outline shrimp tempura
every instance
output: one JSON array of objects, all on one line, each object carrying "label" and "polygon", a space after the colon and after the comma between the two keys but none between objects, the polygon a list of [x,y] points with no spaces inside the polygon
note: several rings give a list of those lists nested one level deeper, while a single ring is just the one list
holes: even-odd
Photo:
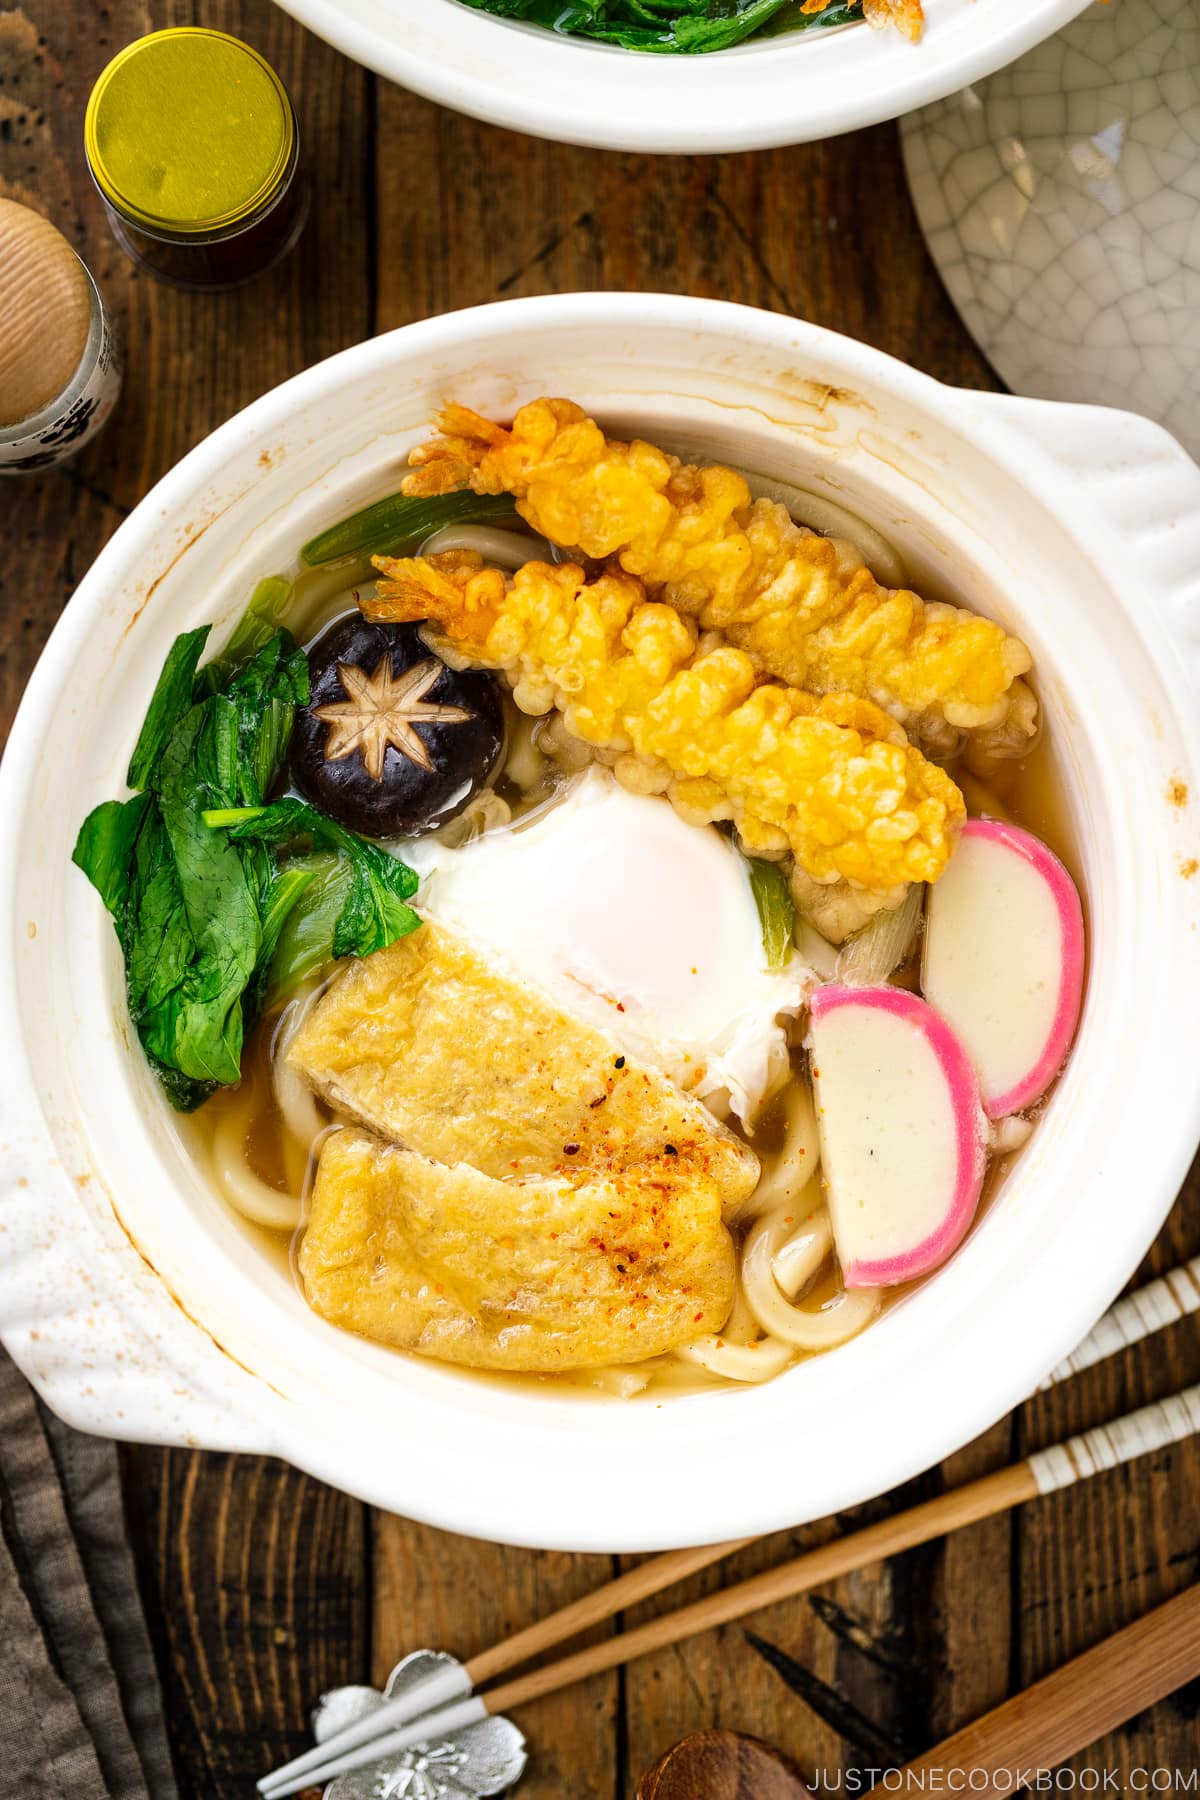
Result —
[{"label": "shrimp tempura", "polygon": [[471,552],[453,552],[424,559],[373,559],[383,576],[376,598],[361,601],[366,616],[380,621],[433,621],[458,657],[505,672],[519,708],[532,714],[559,708],[569,731],[590,745],[615,753],[617,777],[645,792],[664,792],[692,821],[731,819],[748,849],[780,857],[790,849],[801,866],[821,885],[845,880],[897,903],[907,882],[936,880],[949,856],[966,809],[953,780],[911,746],[894,720],[870,702],[846,694],[818,697],[760,678],[749,656],[728,644],[699,652],[697,624],[669,605],[647,600],[641,582],[614,567],[589,583],[579,565],[527,563],[510,580]]},{"label": "shrimp tempura", "polygon": [[[923,32],[924,18],[922,0],[863,0],[863,14],[868,23],[880,29],[892,24],[914,42],[919,40]],[[816,14],[826,11],[834,0],[805,0],[800,10],[807,14]]]},{"label": "shrimp tempura", "polygon": [[425,495],[469,486],[478,493],[512,493],[526,522],[557,545],[595,559],[613,556],[651,592],[746,652],[758,670],[813,693],[853,693],[886,709],[920,742],[938,753],[953,750],[961,731],[977,734],[991,754],[1016,754],[1026,746],[1036,720],[1036,700],[1021,676],[1032,666],[1027,647],[992,621],[951,605],[926,602],[907,589],[885,589],[846,542],[817,536],[794,523],[783,505],[768,499],[752,500],[744,477],[724,467],[687,465],[647,443],[613,441],[571,401],[542,399],[521,407],[509,431],[460,406],[449,406],[439,418],[443,436],[413,451],[405,492]]}]

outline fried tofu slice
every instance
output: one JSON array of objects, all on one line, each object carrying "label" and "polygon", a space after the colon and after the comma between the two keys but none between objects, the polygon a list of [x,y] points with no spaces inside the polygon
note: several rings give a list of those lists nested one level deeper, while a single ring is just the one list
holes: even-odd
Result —
[{"label": "fried tofu slice", "polygon": [[754,1189],[759,1171],[754,1153],[658,1071],[635,1064],[603,1033],[573,1018],[530,986],[496,968],[465,941],[427,922],[417,931],[347,968],[313,1007],[291,1043],[287,1059],[339,1110],[396,1144],[447,1166],[468,1163],[493,1182],[577,1177],[581,1171],[618,1180],[636,1166],[639,1180],[672,1189],[698,1180],[711,1183],[725,1209],[733,1210]]},{"label": "fried tofu slice", "polygon": [[[405,492],[430,493],[468,486],[480,493],[510,492],[527,522],[557,545],[597,559],[615,557],[650,593],[746,652],[758,671],[814,693],[849,693],[885,708],[915,738],[939,754],[955,749],[960,731],[978,735],[992,755],[1019,755],[1037,726],[1035,697],[1023,677],[1032,666],[1028,648],[993,622],[959,606],[927,602],[910,590],[884,588],[845,544],[797,527],[782,504],[752,497],[746,479],[728,467],[689,465],[646,442],[611,440],[574,402],[542,398],[519,409],[510,431],[458,405],[440,414],[441,436],[413,451]],[[874,0],[873,16],[919,30],[920,13],[909,0]]]},{"label": "fried tofu slice", "polygon": [[374,559],[385,578],[362,608],[373,620],[433,620],[456,652],[477,663],[503,670],[523,711],[560,710],[569,730],[588,744],[619,752],[638,766],[616,772],[645,791],[658,787],[690,821],[731,819],[749,851],[778,856],[789,851],[816,883],[850,882],[897,905],[908,882],[937,880],[951,853],[966,810],[952,778],[907,741],[902,727],[879,707],[850,693],[816,695],[760,678],[751,657],[728,644],[701,651],[695,622],[664,602],[647,601],[641,582],[614,567],[590,582],[578,564],[527,563],[510,579],[468,551],[422,559]]},{"label": "fried tofu slice", "polygon": [[721,1222],[722,1193],[714,1179],[696,1173],[667,1182],[646,1170],[502,1183],[472,1167],[440,1165],[350,1127],[325,1140],[298,1263],[309,1303],[329,1322],[384,1344],[476,1368],[545,1373],[631,1361],[661,1353],[722,1327],[732,1304],[735,1262],[732,1240]]}]

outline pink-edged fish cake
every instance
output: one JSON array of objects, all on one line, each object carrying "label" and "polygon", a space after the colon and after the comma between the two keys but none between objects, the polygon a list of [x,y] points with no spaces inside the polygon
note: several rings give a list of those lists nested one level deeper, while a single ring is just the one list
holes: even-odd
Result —
[{"label": "pink-edged fish cake", "polygon": [[930,1272],[956,1249],[974,1219],[986,1168],[987,1127],[972,1061],[947,1022],[919,997],[892,985],[868,988],[829,984],[812,995],[809,1041],[825,1184],[835,1243],[847,1287],[894,1285]]},{"label": "pink-edged fish cake", "polygon": [[923,955],[922,990],[928,1002],[950,1022],[976,1066],[985,1112],[994,1120],[1029,1107],[1046,1091],[1066,1060],[1080,1012],[1085,968],[1085,943],[1081,902],[1071,875],[1042,841],[1016,825],[974,818],[964,826],[961,839],[941,879],[929,889]]}]

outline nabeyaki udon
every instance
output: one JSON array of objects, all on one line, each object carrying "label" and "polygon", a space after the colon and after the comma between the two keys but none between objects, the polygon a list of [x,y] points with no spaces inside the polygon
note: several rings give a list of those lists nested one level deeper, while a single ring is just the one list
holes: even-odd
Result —
[{"label": "nabeyaki udon", "polygon": [[[879,582],[852,543],[807,531],[730,469],[689,465],[650,444],[613,440],[569,401],[536,401],[505,428],[455,406],[442,415],[443,435],[414,453],[408,499],[428,533],[429,492],[506,493],[563,558],[538,561],[534,541],[500,544],[454,503],[442,554],[375,558],[382,579],[350,597],[302,654],[286,631],[187,690],[205,632],[179,640],[142,733],[168,729],[167,790],[103,805],[84,826],[79,853],[132,949],[159,942],[138,878],[184,791],[194,795],[200,846],[268,912],[313,894],[285,961],[316,976],[286,1025],[268,1018],[252,1054],[269,1059],[288,1167],[316,1167],[310,1194],[266,1190],[248,1153],[260,1130],[253,1083],[213,1132],[214,1166],[235,1204],[303,1232],[294,1266],[317,1313],[373,1340],[471,1366],[531,1373],[591,1369],[643,1387],[666,1352],[717,1376],[750,1381],[853,1335],[876,1313],[883,1288],[924,1275],[950,1254],[975,1215],[995,1128],[1013,1145],[1067,1055],[1082,992],[1085,941],[1079,900],[1067,871],[986,786],[965,799],[942,762],[1009,759],[1029,748],[1037,718],[1026,647],[993,621]],[[214,736],[237,701],[257,760],[214,792],[208,761],[183,783],[183,755],[211,711]],[[292,727],[290,774],[309,804],[282,791],[283,719]],[[306,1086],[327,1102],[340,1129],[329,1132]],[[274,951],[247,964],[277,980]],[[840,957],[831,946],[877,917]],[[199,917],[216,887],[188,893]],[[927,884],[920,970],[913,952]],[[478,811],[465,839],[447,832]]]},{"label": "nabeyaki udon", "polygon": [[[989,619],[879,583],[853,545],[806,530],[729,468],[691,466],[649,444],[612,440],[572,402],[542,399],[520,409],[510,430],[456,406],[441,415],[442,435],[413,453],[408,493],[511,493],[524,520],[573,560],[524,562],[511,575],[465,547],[416,558],[374,557],[382,579],[359,602],[370,621],[419,625],[450,664],[499,670],[522,712],[553,714],[636,795],[664,795],[690,824],[730,823],[747,853],[790,861],[793,893],[830,934],[840,937],[944,872],[967,815],[960,790],[934,758],[968,742],[988,759],[1019,754],[1037,725],[1026,646]],[[344,976],[310,1016],[290,1059],[323,1094],[378,1135],[345,1134],[321,1157],[300,1265],[310,1300],[331,1319],[445,1358],[494,1367],[541,1369],[644,1357],[721,1326],[734,1295],[730,1219],[756,1184],[755,1161],[664,1077],[506,979],[485,955],[435,924]],[[814,1038],[822,1033],[821,1115],[850,1111],[846,1142],[859,1143],[857,1077],[838,1086],[846,1032],[851,1068],[898,1032],[948,1040],[933,1062],[962,1076],[943,1093],[914,1042],[900,1056],[917,1088],[933,1080],[929,1116],[958,1117],[960,1145],[947,1208],[941,1134],[934,1126],[925,1160],[912,1140],[897,1162],[871,1140],[858,1164],[829,1163],[873,1195],[871,1220],[833,1210],[862,1278],[829,1332],[845,1336],[878,1306],[865,1275],[894,1280],[947,1252],[972,1216],[986,1162],[982,1108],[970,1062],[919,998],[880,988],[875,1012],[857,1000],[830,1026],[819,1008],[830,988],[811,996]],[[508,1275],[497,1298],[495,1255],[478,1249],[502,1228]],[[795,1231],[788,1213],[767,1248]]]}]

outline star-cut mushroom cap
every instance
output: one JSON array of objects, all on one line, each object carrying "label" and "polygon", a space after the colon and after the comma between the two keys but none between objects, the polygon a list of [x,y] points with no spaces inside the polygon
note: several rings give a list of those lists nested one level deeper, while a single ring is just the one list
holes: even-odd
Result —
[{"label": "star-cut mushroom cap", "polygon": [[444,671],[444,665],[431,657],[395,677],[390,653],[385,653],[370,675],[353,663],[338,662],[338,674],[349,701],[315,708],[312,716],[330,726],[324,749],[325,760],[337,760],[359,751],[366,771],[375,781],[382,780],[387,749],[391,747],[424,770],[434,768],[427,745],[415,729],[417,722],[466,723],[476,715],[464,707],[428,702],[425,697]]}]

